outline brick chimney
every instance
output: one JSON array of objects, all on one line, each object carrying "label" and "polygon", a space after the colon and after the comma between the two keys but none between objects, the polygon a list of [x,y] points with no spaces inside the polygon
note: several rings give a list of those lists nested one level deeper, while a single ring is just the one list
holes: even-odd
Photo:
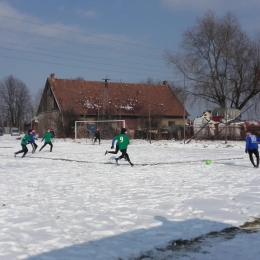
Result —
[{"label": "brick chimney", "polygon": [[50,75],[51,80],[55,80],[55,74],[53,73],[51,74]]},{"label": "brick chimney", "polygon": [[168,87],[168,81],[164,80],[166,81],[163,81],[163,85],[167,87]]}]

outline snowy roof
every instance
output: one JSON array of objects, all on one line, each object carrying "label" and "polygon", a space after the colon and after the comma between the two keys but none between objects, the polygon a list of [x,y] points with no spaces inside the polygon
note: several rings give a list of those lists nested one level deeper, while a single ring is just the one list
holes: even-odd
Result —
[{"label": "snowy roof", "polygon": [[[148,115],[149,105],[150,103],[150,111],[152,115],[169,116],[183,116],[184,109],[182,103],[180,102],[167,84],[162,85],[144,84],[135,84],[112,82],[108,82],[108,87],[105,89],[105,83],[103,82],[79,80],[75,79],[59,79],[52,77],[47,79],[46,85],[50,86],[61,111],[65,111],[72,108],[79,114],[83,114],[87,112],[89,114],[102,114],[104,107],[109,110],[109,114],[134,115]],[[188,111],[185,116],[189,116]]]}]

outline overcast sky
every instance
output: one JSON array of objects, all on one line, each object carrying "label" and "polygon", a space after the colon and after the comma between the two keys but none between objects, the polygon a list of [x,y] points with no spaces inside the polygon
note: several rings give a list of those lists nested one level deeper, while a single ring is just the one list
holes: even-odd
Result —
[{"label": "overcast sky", "polygon": [[158,81],[168,80],[180,85],[184,84],[182,78],[175,75],[164,59],[164,50],[177,51],[181,42],[183,32],[194,25],[197,18],[203,17],[206,11],[213,10],[218,16],[230,11],[236,15],[244,30],[251,35],[259,32],[260,14],[260,0],[250,0],[246,1],[238,0],[145,0],[76,0],[72,1],[66,0],[59,1],[51,0],[0,0],[0,80],[11,74],[24,82],[34,94],[45,85],[46,78],[53,72],[57,78],[71,78],[82,77],[86,80],[100,81],[107,77],[112,81],[120,81],[132,83],[145,82],[148,77]]}]

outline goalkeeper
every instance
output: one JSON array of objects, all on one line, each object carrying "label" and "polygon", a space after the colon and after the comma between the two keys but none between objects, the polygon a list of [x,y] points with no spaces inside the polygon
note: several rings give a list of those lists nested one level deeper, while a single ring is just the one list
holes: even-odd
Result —
[{"label": "goalkeeper", "polygon": [[99,142],[99,146],[100,144],[100,132],[98,128],[97,128],[95,132],[94,136],[93,145],[98,139]]}]

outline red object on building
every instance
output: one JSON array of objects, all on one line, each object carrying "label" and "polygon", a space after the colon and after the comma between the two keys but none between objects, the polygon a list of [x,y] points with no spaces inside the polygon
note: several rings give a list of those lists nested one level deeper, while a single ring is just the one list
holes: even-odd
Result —
[{"label": "red object on building", "polygon": [[213,117],[210,119],[216,122],[219,122],[224,118],[220,116],[215,116],[217,117]]}]

